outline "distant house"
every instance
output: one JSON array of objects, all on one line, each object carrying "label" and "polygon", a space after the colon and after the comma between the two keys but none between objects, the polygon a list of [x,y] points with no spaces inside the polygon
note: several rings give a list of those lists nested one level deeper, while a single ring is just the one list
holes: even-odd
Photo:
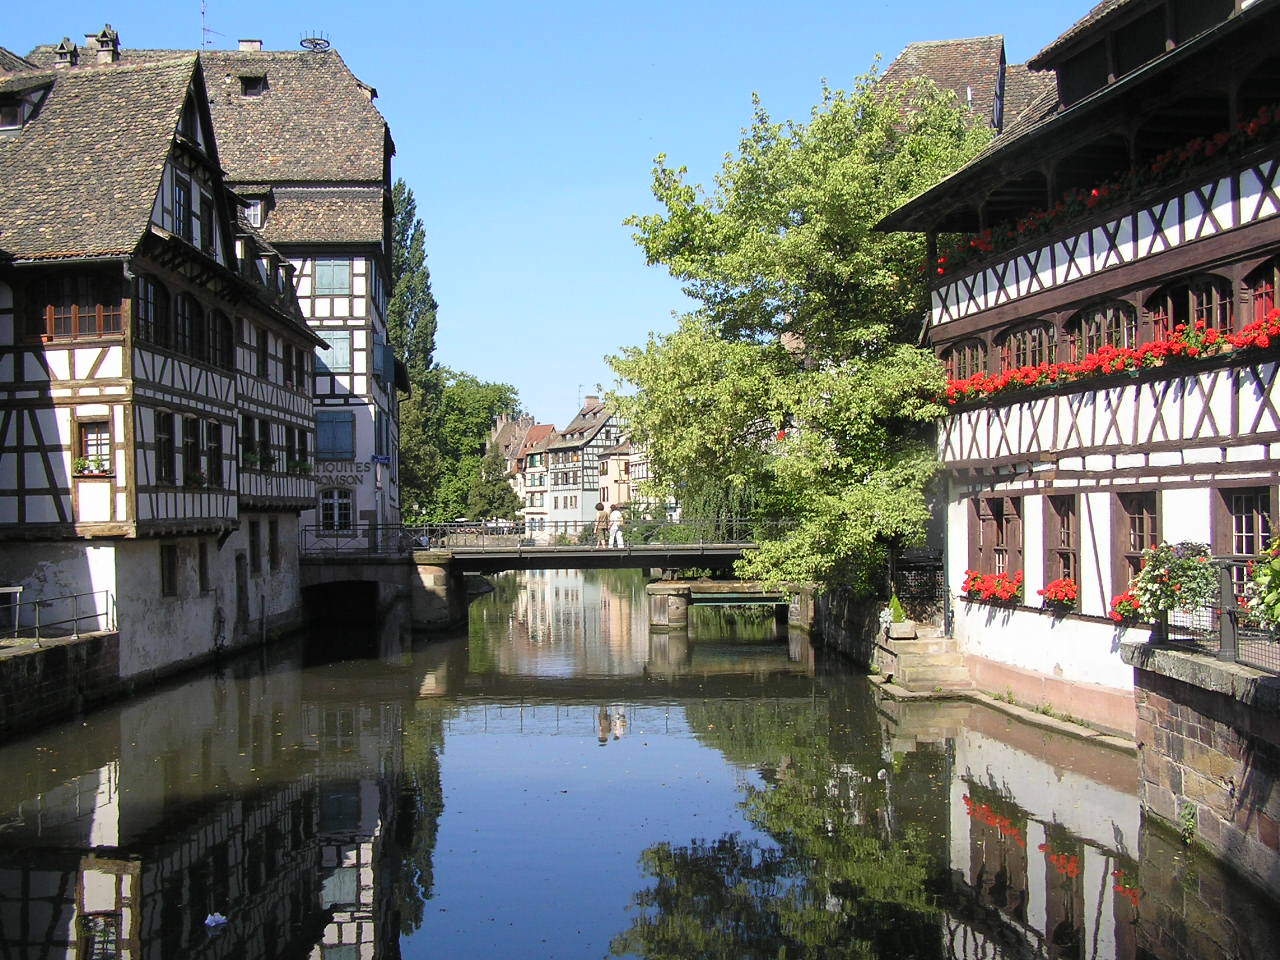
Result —
[{"label": "distant house", "polygon": [[599,460],[601,453],[618,442],[622,434],[622,427],[613,412],[597,396],[587,396],[576,416],[547,447],[548,489],[550,504],[547,520],[551,534],[577,536],[584,526],[589,526],[594,520],[599,490]]},{"label": "distant house", "polygon": [[[1245,558],[1258,550],[1275,527],[1280,426],[1276,347],[1248,330],[1275,310],[1280,267],[1280,54],[1280,4],[1271,0],[1110,0],[1100,4],[1027,64],[1045,79],[1014,117],[1007,88],[1003,132],[980,157],[885,218],[882,229],[921,231],[930,237],[930,305],[923,335],[948,368],[953,409],[940,428],[939,451],[946,470],[947,574],[954,594],[969,571],[1025,576],[1022,602],[1008,609],[957,599],[954,626],[981,686],[1060,704],[1073,713],[1133,728],[1132,672],[1116,654],[1117,626],[1107,618],[1112,599],[1138,570],[1143,549],[1162,540],[1208,542],[1219,555]],[[1078,584],[1079,600],[1072,613],[1055,619],[1040,610],[1039,590],[1062,578]],[[1113,362],[1125,350],[1149,360]]]},{"label": "distant house", "polygon": [[[240,216],[238,199],[228,190],[207,96],[205,69],[193,53],[123,63],[117,35],[108,26],[81,49],[68,40],[49,50],[48,62],[0,54],[0,466],[0,580],[23,586],[22,600],[46,600],[43,622],[72,616],[71,594],[80,613],[113,603],[121,629],[119,673],[128,677],[152,674],[298,620],[301,611],[296,543],[300,513],[314,505],[315,481],[305,468],[316,430],[310,395],[313,350],[321,342],[307,327],[294,292],[293,268]],[[98,617],[78,623],[81,631],[103,626]]]}]

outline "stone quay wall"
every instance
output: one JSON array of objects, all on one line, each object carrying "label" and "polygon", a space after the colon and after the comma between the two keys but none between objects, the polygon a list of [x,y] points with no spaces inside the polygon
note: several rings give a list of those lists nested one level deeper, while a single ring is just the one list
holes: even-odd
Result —
[{"label": "stone quay wall", "polygon": [[1171,649],[1125,643],[1121,655],[1136,668],[1135,694],[1140,775],[1139,795],[1143,808],[1194,843],[1202,844],[1264,890],[1280,893],[1280,738],[1280,679],[1233,663],[1225,663]]},{"label": "stone quay wall", "polygon": [[0,656],[0,733],[15,734],[66,719],[83,711],[121,696],[133,685],[119,676],[119,632],[104,632],[85,636],[43,640],[41,647],[27,646],[6,649]]}]

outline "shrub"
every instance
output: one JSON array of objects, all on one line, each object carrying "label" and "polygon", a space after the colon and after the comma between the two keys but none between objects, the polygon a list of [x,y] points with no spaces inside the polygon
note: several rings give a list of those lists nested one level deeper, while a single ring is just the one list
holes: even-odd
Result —
[{"label": "shrub", "polygon": [[1190,610],[1214,604],[1217,596],[1218,574],[1207,545],[1193,542],[1181,542],[1174,545],[1162,543],[1143,552],[1141,570],[1130,585],[1130,590],[1136,597],[1141,608],[1148,611]]}]

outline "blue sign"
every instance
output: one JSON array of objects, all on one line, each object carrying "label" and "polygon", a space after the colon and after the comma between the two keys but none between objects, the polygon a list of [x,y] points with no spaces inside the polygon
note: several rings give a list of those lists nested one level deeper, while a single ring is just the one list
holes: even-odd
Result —
[{"label": "blue sign", "polygon": [[390,455],[373,455],[370,460],[374,463],[389,465],[391,461]]}]

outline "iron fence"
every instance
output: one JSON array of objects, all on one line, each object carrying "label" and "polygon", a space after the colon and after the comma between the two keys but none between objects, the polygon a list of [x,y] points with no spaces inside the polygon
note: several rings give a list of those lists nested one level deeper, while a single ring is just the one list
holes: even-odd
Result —
[{"label": "iron fence", "polygon": [[70,636],[78,637],[83,633],[110,631],[117,629],[116,605],[113,593],[107,590],[89,592],[27,600],[20,599],[20,594],[11,592],[9,601],[0,605],[0,636],[9,643],[32,641],[38,646],[40,640]]},{"label": "iron fence", "polygon": [[1280,628],[1273,624],[1262,623],[1250,614],[1242,600],[1245,585],[1248,581],[1248,564],[1243,561],[1220,559],[1215,561],[1219,572],[1218,596],[1214,605],[1187,610],[1175,610],[1163,615],[1157,630],[1166,642],[1189,647],[1223,660],[1236,662],[1280,674]]}]

